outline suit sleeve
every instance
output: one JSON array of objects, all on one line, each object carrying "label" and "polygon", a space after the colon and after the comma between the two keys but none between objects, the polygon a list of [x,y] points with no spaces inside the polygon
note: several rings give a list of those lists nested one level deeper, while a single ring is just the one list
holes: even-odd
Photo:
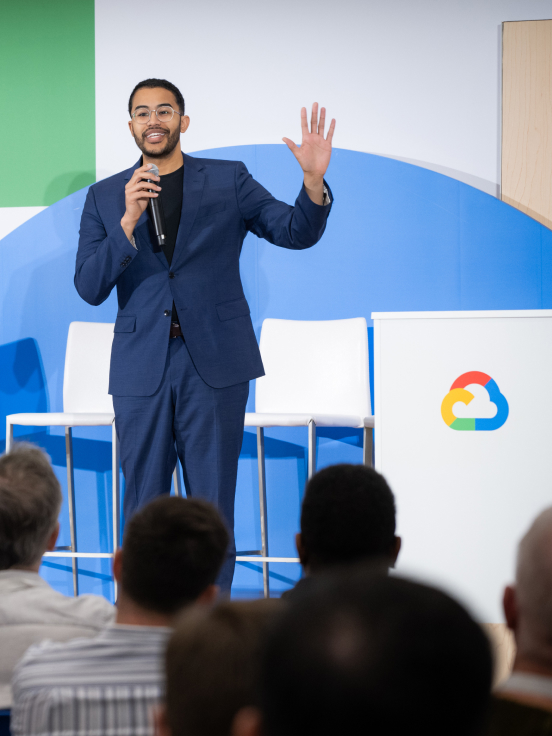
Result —
[{"label": "suit sleeve", "polygon": [[131,245],[119,222],[108,234],[98,211],[92,186],[88,192],[82,216],[74,282],[79,295],[90,304],[96,306],[104,302],[110,294],[118,279],[139,252]]},{"label": "suit sleeve", "polygon": [[293,249],[303,249],[311,247],[319,241],[325,230],[327,218],[332,207],[333,197],[326,182],[324,183],[330,194],[331,203],[327,205],[319,205],[311,201],[303,185],[293,207],[274,198],[264,187],[254,180],[244,164],[240,162],[236,168],[236,189],[239,208],[248,230],[278,246]]}]

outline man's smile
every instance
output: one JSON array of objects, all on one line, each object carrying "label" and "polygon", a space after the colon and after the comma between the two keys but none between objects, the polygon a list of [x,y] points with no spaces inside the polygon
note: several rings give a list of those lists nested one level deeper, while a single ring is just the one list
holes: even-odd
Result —
[{"label": "man's smile", "polygon": [[167,132],[159,129],[155,129],[157,130],[152,130],[145,135],[146,140],[150,143],[154,143],[162,141]]}]

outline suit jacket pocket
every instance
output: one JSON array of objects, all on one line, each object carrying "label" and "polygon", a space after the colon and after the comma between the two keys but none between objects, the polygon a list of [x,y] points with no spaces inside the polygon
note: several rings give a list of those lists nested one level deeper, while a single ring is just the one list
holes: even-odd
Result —
[{"label": "suit jacket pocket", "polygon": [[134,332],[136,323],[136,317],[132,316],[128,316],[118,316],[115,323],[114,328],[114,333],[127,333]]},{"label": "suit jacket pocket", "polygon": [[250,309],[245,297],[232,300],[215,305],[220,320],[224,321],[243,316],[246,316],[250,314]]},{"label": "suit jacket pocket", "polygon": [[199,208],[196,217],[196,221],[200,219],[212,216],[226,209],[226,202],[220,202],[212,205],[206,205]]}]

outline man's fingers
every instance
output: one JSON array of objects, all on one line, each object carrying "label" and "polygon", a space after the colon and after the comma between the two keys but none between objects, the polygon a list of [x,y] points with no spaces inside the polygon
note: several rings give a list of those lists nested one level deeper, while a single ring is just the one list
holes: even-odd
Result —
[{"label": "man's fingers", "polygon": [[326,139],[327,141],[331,143],[334,133],[335,130],[336,120],[332,118]]},{"label": "man's fingers", "polygon": [[318,134],[323,136],[324,134],[325,122],[326,111],[324,107],[322,107],[320,111],[320,118],[318,126]]},{"label": "man's fingers", "polygon": [[155,175],[151,173],[150,164],[147,164],[143,166],[136,169],[129,183],[133,181],[138,181],[141,179],[150,179],[154,181],[159,181],[160,177]]},{"label": "man's fingers", "polygon": [[142,173],[135,177],[133,176],[129,183],[139,183],[140,181],[144,181],[148,180],[160,182],[160,178],[159,176],[155,176],[146,172]]},{"label": "man's fingers", "polygon": [[295,154],[299,149],[299,148],[294,142],[287,138],[283,138],[282,140],[283,140],[291,151]]},{"label": "man's fingers", "polygon": [[302,108],[301,109],[301,124],[303,138],[308,132],[307,115],[307,111],[305,107],[304,107]]},{"label": "man's fingers", "polygon": [[161,187],[156,184],[152,181],[151,183],[146,180],[140,180],[133,182],[131,180],[128,185],[127,191],[139,190],[143,189],[148,190],[146,189],[151,189],[159,191],[161,190]]},{"label": "man's fingers", "polygon": [[128,201],[137,201],[141,199],[148,198],[154,198],[160,195],[156,192],[151,192],[147,191],[140,191],[134,192],[128,195]]},{"label": "man's fingers", "polygon": [[144,180],[133,182],[132,183],[132,179],[126,187],[125,192],[127,197],[139,197],[152,190],[152,192],[156,194],[161,191],[161,187],[156,184],[152,182],[148,182]]},{"label": "man's fingers", "polygon": [[315,102],[312,107],[311,120],[311,133],[316,133],[317,131],[318,117],[318,103]]}]

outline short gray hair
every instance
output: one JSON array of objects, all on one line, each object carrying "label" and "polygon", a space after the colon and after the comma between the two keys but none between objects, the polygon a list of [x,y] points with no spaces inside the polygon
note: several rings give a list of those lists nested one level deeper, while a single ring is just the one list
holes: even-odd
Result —
[{"label": "short gray hair", "polygon": [[0,457],[0,569],[4,570],[13,567],[26,567],[36,564],[45,551],[48,539],[56,525],[62,501],[61,489],[48,457],[41,449],[28,443],[18,443],[11,452]]}]

